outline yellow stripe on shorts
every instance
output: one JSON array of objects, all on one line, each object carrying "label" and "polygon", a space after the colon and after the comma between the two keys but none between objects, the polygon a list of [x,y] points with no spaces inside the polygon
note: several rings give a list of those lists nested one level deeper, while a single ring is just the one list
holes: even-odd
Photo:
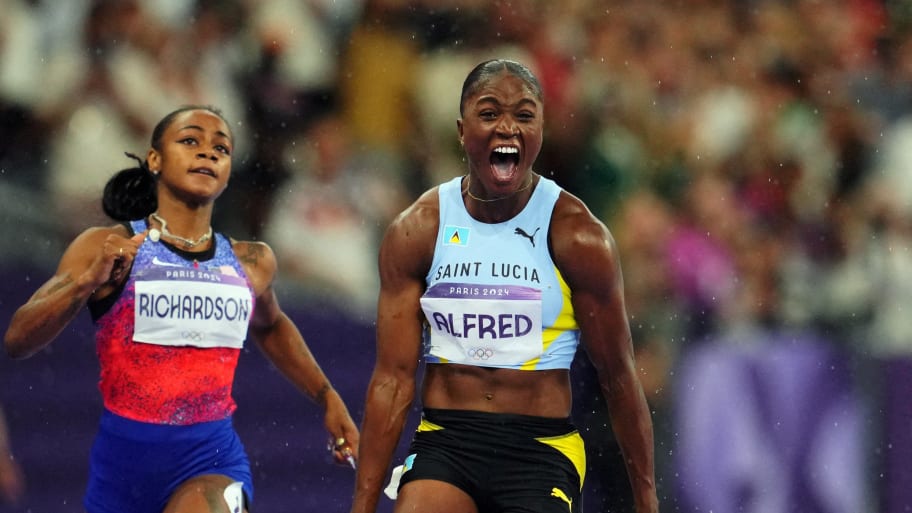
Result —
[{"label": "yellow stripe on shorts", "polygon": [[585,478],[586,470],[586,459],[584,442],[577,430],[571,433],[554,437],[548,437],[536,438],[536,440],[557,450],[570,460],[576,469],[579,475],[581,488]]}]

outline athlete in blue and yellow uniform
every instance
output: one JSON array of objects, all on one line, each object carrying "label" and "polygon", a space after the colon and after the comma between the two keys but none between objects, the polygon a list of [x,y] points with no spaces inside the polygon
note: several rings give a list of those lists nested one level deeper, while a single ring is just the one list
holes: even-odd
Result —
[{"label": "athlete in blue and yellow uniform", "polygon": [[427,191],[389,226],[380,250],[381,287],[377,323],[377,361],[368,389],[352,513],[374,513],[416,389],[416,375],[422,356],[426,364],[421,399],[424,413],[405,462],[394,470],[387,494],[396,498],[395,512],[430,511],[441,513],[504,512],[579,513],[586,450],[569,416],[572,402],[568,370],[581,343],[598,373],[601,388],[610,410],[612,426],[625,458],[638,513],[657,513],[651,417],[635,368],[619,261],[611,234],[580,200],[531,169],[543,142],[543,94],[536,77],[524,66],[513,61],[495,60],[479,64],[464,80],[457,130],[467,157],[468,173]]},{"label": "athlete in blue and yellow uniform", "polygon": [[233,143],[228,123],[213,108],[189,106],[170,113],[153,129],[151,148],[138,167],[117,172],[106,186],[103,201],[106,213],[123,224],[88,229],[70,243],[54,275],[14,315],[5,336],[5,348],[12,357],[25,358],[48,346],[87,303],[96,324],[96,344],[101,370],[99,385],[105,407],[91,453],[89,482],[84,504],[88,513],[175,513],[179,512],[236,513],[247,511],[254,492],[248,459],[231,421],[236,406],[231,394],[238,357],[248,336],[257,343],[273,364],[298,388],[325,409],[324,424],[335,442],[337,461],[357,456],[359,434],[343,401],[330,384],[295,325],[281,310],[272,287],[277,261],[267,244],[232,240],[212,230],[210,223],[215,199],[225,190],[230,174]]}]

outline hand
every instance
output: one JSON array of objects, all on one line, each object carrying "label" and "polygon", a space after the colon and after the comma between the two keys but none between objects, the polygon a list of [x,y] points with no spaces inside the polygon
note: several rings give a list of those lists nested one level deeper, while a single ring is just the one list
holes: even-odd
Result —
[{"label": "hand", "polygon": [[334,460],[338,464],[346,464],[350,466],[354,469],[357,469],[357,465],[354,453],[348,440],[343,437],[334,439],[330,438],[328,442],[327,447],[331,454]]},{"label": "hand", "polygon": [[23,495],[25,488],[25,482],[22,471],[18,464],[10,454],[5,456],[0,456],[0,495],[6,503],[17,504]]},{"label": "hand", "polygon": [[147,235],[147,230],[128,238],[113,234],[108,235],[105,239],[100,253],[92,263],[90,267],[86,272],[90,273],[97,288],[107,284],[115,285],[121,283],[126,276],[138,251],[139,247]]},{"label": "hand", "polygon": [[345,405],[336,392],[327,397],[327,405],[325,417],[325,425],[331,436],[328,446],[336,463],[344,464],[356,469],[360,437],[358,429],[351,418]]}]

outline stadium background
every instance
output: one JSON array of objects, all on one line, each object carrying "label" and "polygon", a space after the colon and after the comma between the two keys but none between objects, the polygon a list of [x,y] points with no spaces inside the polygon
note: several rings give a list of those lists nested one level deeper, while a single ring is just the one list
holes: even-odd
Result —
[{"label": "stadium background", "polygon": [[[264,239],[279,253],[281,298],[358,420],[372,362],[372,306],[377,293],[374,263],[378,238],[391,216],[433,183],[465,172],[455,133],[460,81],[476,62],[496,55],[524,61],[541,77],[546,96],[547,140],[536,169],[584,199],[618,238],[639,365],[655,419],[658,483],[663,512],[892,513],[912,509],[912,324],[908,312],[912,296],[912,38],[912,4],[903,0],[565,0],[161,0],[0,0],[0,325],[51,272],[66,243],[86,226],[105,222],[97,202],[106,177],[131,163],[122,152],[143,153],[153,123],[179,103],[207,103],[222,108],[239,140],[230,188],[217,204],[216,227],[238,238]],[[87,456],[100,408],[90,320],[84,315],[46,351],[21,363],[0,356],[0,399],[7,413],[14,454],[27,476],[27,492],[18,505],[0,505],[0,512],[80,512]],[[254,347],[246,349],[238,371],[236,423],[256,469],[257,512],[348,511],[353,473],[330,464],[318,412],[271,368]],[[575,414],[591,452],[585,511],[628,511],[623,475],[588,368],[582,360],[574,366]]]}]

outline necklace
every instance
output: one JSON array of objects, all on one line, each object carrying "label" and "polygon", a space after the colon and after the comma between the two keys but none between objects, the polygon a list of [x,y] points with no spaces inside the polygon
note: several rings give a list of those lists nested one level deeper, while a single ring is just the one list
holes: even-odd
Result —
[{"label": "necklace", "polygon": [[[481,198],[473,194],[470,190],[469,183],[468,183],[463,191],[471,198],[476,201],[484,203],[487,203],[499,201],[509,198],[531,187],[534,181],[534,177],[530,176],[529,182],[515,191],[505,196],[489,199]],[[467,182],[471,182],[468,174],[467,176]]]},{"label": "necklace", "polygon": [[191,249],[204,243],[211,238],[213,231],[210,225],[208,232],[203,235],[196,240],[185,238],[174,234],[169,231],[167,227],[167,222],[155,212],[149,215],[158,222],[161,226],[160,230],[154,228],[150,230],[149,235],[150,239],[156,242],[163,236],[176,240],[182,243],[186,249]]}]

